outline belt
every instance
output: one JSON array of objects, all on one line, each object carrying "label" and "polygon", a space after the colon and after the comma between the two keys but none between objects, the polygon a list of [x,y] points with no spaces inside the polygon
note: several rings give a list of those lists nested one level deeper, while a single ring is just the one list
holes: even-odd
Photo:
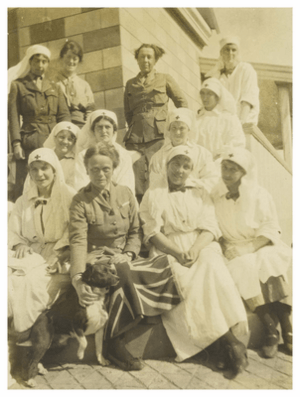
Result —
[{"label": "belt", "polygon": [[133,114],[146,113],[151,112],[154,108],[161,107],[165,104],[157,104],[151,103],[147,103],[138,107],[133,110]]}]

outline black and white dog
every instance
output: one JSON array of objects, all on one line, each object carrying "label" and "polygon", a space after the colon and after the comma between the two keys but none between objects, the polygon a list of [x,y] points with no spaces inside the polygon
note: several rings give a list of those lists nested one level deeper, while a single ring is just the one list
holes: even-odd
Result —
[{"label": "black and white dog", "polygon": [[22,378],[28,386],[33,387],[36,385],[34,378],[38,373],[45,374],[47,371],[40,362],[52,343],[54,335],[59,335],[59,339],[62,344],[70,338],[75,337],[79,343],[77,354],[78,359],[83,359],[85,350],[87,345],[86,335],[95,334],[95,338],[96,354],[99,364],[104,366],[111,364],[102,356],[104,326],[108,318],[108,314],[106,309],[107,295],[110,286],[116,285],[119,279],[114,268],[102,260],[100,260],[92,265],[88,263],[85,271],[82,275],[82,281],[92,287],[93,291],[100,295],[99,300],[85,308],[79,305],[77,294],[72,285],[67,293],[60,297],[51,308],[40,315],[33,326],[29,338],[27,351],[22,360]]}]

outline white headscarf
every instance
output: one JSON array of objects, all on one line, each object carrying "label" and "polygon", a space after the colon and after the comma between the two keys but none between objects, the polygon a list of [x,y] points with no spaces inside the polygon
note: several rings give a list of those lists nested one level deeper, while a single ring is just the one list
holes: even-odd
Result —
[{"label": "white headscarf", "polygon": [[[225,67],[222,56],[220,55],[214,67],[205,74],[205,77],[214,77],[218,79],[220,78],[221,74],[221,70]],[[237,45],[238,49],[240,49],[240,40],[238,36],[227,36],[223,38],[219,41],[220,47],[220,51],[227,44],[233,44]]]},{"label": "white headscarf", "polygon": [[[52,130],[49,136],[46,140],[43,145],[43,147],[52,149],[54,150],[56,146],[54,137],[55,138],[58,133],[64,130],[66,130],[71,132],[75,135],[76,139],[78,135],[80,130],[79,127],[72,123],[68,121],[64,121],[55,125],[55,126]],[[73,151],[76,152],[76,148],[73,148]]]},{"label": "white headscarf", "polygon": [[[163,204],[168,204],[169,185],[168,181],[167,170],[164,170],[161,175],[157,176],[157,177],[153,186],[149,188],[149,212],[154,219],[160,217],[164,209]],[[175,156],[182,155],[186,156],[191,159],[192,163],[195,164],[195,160],[192,155],[192,152],[188,146],[184,145],[179,145],[172,148],[168,154],[166,160],[165,167],[167,168],[168,164]],[[193,178],[187,180],[192,182],[194,187]]]},{"label": "white headscarf", "polygon": [[185,123],[188,126],[189,130],[188,136],[190,139],[193,135],[192,132],[194,128],[195,124],[195,116],[194,112],[187,108],[177,108],[168,113],[166,127],[164,135],[166,139],[164,146],[165,146],[170,143],[170,134],[169,132],[170,124],[175,121],[181,121]]},{"label": "white headscarf", "polygon": [[[51,228],[50,239],[53,241],[60,239],[69,221],[69,209],[71,197],[76,193],[74,189],[66,185],[62,168],[58,158],[53,150],[48,148],[40,148],[35,150],[29,155],[28,164],[29,165],[35,161],[43,161],[51,165],[55,171],[54,181],[51,193],[51,199],[49,202],[53,209],[52,214],[52,221],[53,227]],[[36,185],[32,180],[29,174],[28,174],[25,181],[23,192],[23,196],[27,196],[27,198],[38,197],[38,190]]]},{"label": "white headscarf", "polygon": [[[227,160],[235,163],[244,169],[246,173],[241,179],[241,183],[239,189],[241,204],[245,216],[246,222],[249,227],[255,228],[259,225],[253,224],[254,213],[255,209],[255,199],[257,196],[257,191],[259,187],[257,183],[257,169],[254,157],[248,150],[240,147],[233,147],[231,148],[226,148],[222,155],[222,161]],[[214,199],[225,195],[229,190],[221,178],[218,184],[216,185],[211,194]]]},{"label": "white headscarf", "polygon": [[[116,114],[113,112],[105,109],[101,109],[95,111],[90,114],[85,125],[84,126],[80,131],[78,135],[77,143],[76,147],[78,153],[85,149],[86,149],[97,143],[92,127],[94,122],[98,117],[105,116],[109,118],[114,121],[118,129],[118,122]],[[113,137],[113,143],[115,142],[116,138],[116,132]]]},{"label": "white headscarf", "polygon": [[25,77],[28,73],[30,70],[30,66],[29,61],[32,56],[38,54],[45,55],[50,61],[51,55],[51,53],[49,49],[41,45],[33,45],[27,49],[25,57],[16,65],[8,69],[8,95],[10,91],[11,82],[19,78]]},{"label": "white headscarf", "polygon": [[236,103],[232,95],[223,85],[217,78],[209,78],[202,83],[202,88],[201,86],[200,94],[202,89],[207,89],[213,92],[218,96],[219,100],[219,101],[216,107],[217,108],[221,111],[226,111],[230,113],[231,114],[235,115],[237,114]]}]

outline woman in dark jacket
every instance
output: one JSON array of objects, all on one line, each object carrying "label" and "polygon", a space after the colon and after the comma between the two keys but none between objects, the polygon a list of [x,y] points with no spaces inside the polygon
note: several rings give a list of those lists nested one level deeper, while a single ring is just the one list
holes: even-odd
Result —
[{"label": "woman in dark jacket", "polygon": [[127,81],[124,96],[124,102],[125,116],[128,126],[128,131],[124,139],[126,149],[139,151],[142,156],[134,165],[136,185],[136,194],[139,202],[148,187],[148,166],[152,155],[160,149],[164,142],[164,132],[168,110],[168,102],[170,97],[177,107],[188,107],[187,101],[178,85],[170,75],[156,72],[154,68],[157,61],[162,57],[165,52],[163,49],[153,44],[142,44],[135,52],[135,56],[141,72],[135,77]]},{"label": "woman in dark jacket", "polygon": [[[16,174],[16,179],[15,200],[22,194],[23,186],[27,173],[26,165],[29,154],[34,150],[40,148],[49,135],[54,126],[59,122],[64,121],[70,121],[70,115],[66,101],[60,88],[56,85],[54,81],[47,79],[45,76],[50,60],[51,53],[48,48],[40,45],[29,47],[23,60],[15,66],[9,69],[8,74],[9,91],[8,108],[8,118],[9,122],[10,138],[13,149],[14,156],[17,161]],[[22,117],[22,123],[19,121]]]},{"label": "woman in dark jacket", "polygon": [[109,319],[106,328],[106,339],[108,347],[107,358],[125,370],[137,370],[142,369],[143,365],[141,361],[132,357],[125,347],[123,340],[124,332],[136,325],[145,316],[154,316],[173,308],[181,301],[175,285],[167,255],[163,255],[154,259],[142,259],[138,257],[141,243],[140,225],[134,196],[128,187],[114,184],[111,180],[114,168],[118,166],[120,156],[112,144],[98,143],[87,150],[84,159],[86,169],[91,181],[86,187],[82,188],[74,198],[70,210],[71,279],[77,293],[81,306],[89,306],[100,297],[87,285],[80,279],[86,268],[86,263],[93,263],[100,259],[105,261],[115,268],[120,280],[110,291]]}]

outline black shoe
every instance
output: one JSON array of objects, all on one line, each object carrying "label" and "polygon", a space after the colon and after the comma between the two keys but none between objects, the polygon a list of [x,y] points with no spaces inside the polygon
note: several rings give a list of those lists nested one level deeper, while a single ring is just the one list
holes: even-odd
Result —
[{"label": "black shoe", "polygon": [[292,342],[293,336],[292,332],[288,332],[288,333],[282,335],[284,343],[284,346],[286,350],[289,355],[292,355]]},{"label": "black shoe", "polygon": [[140,370],[144,367],[144,363],[141,359],[133,357],[126,348],[124,342],[119,338],[115,338],[117,339],[111,341],[106,355],[108,360],[109,360],[125,371],[133,371]]},{"label": "black shoe", "polygon": [[245,346],[242,342],[233,342],[235,343],[228,344],[227,343],[226,348],[229,358],[231,367],[233,371],[233,375],[236,376],[240,373],[242,373],[245,368],[249,365],[247,353],[247,350]]},{"label": "black shoe", "polygon": [[224,370],[228,368],[229,362],[229,358],[227,352],[227,351],[224,345],[220,343],[220,346],[217,354],[217,358],[216,367],[220,370]]},{"label": "black shoe", "polygon": [[270,333],[266,336],[264,345],[263,345],[261,350],[264,357],[267,358],[274,358],[276,355],[278,350],[279,338],[279,334],[277,330],[276,333]]}]

